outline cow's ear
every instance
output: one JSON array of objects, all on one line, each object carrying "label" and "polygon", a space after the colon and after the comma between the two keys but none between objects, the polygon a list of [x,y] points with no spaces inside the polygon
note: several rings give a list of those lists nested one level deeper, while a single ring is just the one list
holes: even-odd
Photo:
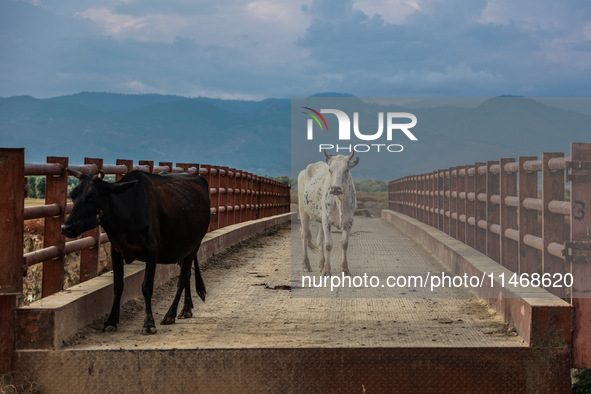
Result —
[{"label": "cow's ear", "polygon": [[115,194],[120,194],[135,186],[138,182],[137,180],[133,180],[135,181],[124,182],[106,183],[108,191]]},{"label": "cow's ear", "polygon": [[359,157],[358,157],[354,160],[349,162],[348,167],[350,169],[356,166],[359,162]]}]

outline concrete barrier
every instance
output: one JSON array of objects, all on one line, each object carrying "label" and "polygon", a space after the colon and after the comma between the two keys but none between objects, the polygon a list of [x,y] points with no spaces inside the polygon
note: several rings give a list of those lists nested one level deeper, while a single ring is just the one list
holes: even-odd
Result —
[{"label": "concrete barrier", "polygon": [[532,347],[550,347],[570,351],[572,340],[572,307],[566,302],[541,288],[516,288],[499,282],[498,275],[504,273],[507,279],[514,273],[483,254],[439,230],[405,215],[389,210],[382,210],[382,219],[395,225],[404,232],[418,241],[430,252],[437,256],[442,262],[453,274],[462,275],[466,274],[481,277],[485,274],[495,273],[495,283],[491,286],[486,286],[473,288],[479,297],[484,299],[504,318],[505,322],[513,326],[521,337]]},{"label": "concrete barrier", "polygon": [[[111,309],[113,297],[113,273],[109,272],[33,303],[17,310],[17,349],[59,349],[63,342],[85,326],[106,315]],[[203,262],[214,253],[220,252],[230,246],[266,229],[290,220],[292,212],[232,225],[207,233],[203,241],[198,254],[199,261]],[[125,266],[125,288],[122,298],[122,303],[142,295],[141,288],[145,263],[137,261]],[[154,284],[157,286],[180,274],[178,265],[157,265]]]}]

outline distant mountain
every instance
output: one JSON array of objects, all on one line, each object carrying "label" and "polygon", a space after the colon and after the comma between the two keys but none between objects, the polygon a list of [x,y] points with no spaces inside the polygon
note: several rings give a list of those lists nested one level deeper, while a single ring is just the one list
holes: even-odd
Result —
[{"label": "distant mountain", "polygon": [[[85,157],[101,157],[108,163],[114,163],[116,159],[167,161],[225,165],[260,174],[273,176],[289,174],[293,164],[292,177],[309,162],[323,160],[323,155],[316,149],[303,148],[305,141],[293,143],[291,137],[291,101],[287,99],[270,99],[258,101],[193,98],[159,94],[133,95],[83,92],[77,94],[46,99],[38,99],[28,96],[0,98],[0,147],[26,147],[26,162],[44,162],[47,156],[68,156],[71,163],[82,163]],[[356,179],[392,180],[401,176],[507,157],[538,155],[542,152],[568,152],[570,141],[584,142],[591,141],[591,117],[580,109],[591,108],[589,99],[559,101],[555,99],[545,101],[514,97],[487,99],[432,99],[409,100],[403,105],[378,106],[379,111],[412,112],[419,121],[413,130],[419,141],[409,141],[400,133],[404,146],[404,152],[381,155],[358,153],[361,163],[352,171]],[[311,98],[320,102],[327,97],[335,97],[348,105],[347,111],[360,111],[363,130],[376,131],[376,105],[345,94],[321,93]],[[335,121],[334,114],[326,117],[328,121]],[[296,116],[308,116],[297,111]]]},{"label": "distant mountain", "polygon": [[139,160],[170,161],[225,165],[261,174],[278,175],[289,173],[290,139],[290,111],[289,100],[273,99],[258,101],[225,100],[156,95],[130,95],[107,93],[81,93],[73,95],[44,99],[37,99],[27,96],[0,99],[0,147],[26,147],[26,162],[44,162],[46,156],[69,156],[72,163],[81,163],[85,157],[103,157],[106,163],[113,163],[117,158]]}]

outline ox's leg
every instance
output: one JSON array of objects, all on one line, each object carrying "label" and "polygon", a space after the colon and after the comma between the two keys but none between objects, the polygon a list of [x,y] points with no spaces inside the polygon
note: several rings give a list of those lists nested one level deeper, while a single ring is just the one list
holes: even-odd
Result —
[{"label": "ox's leg", "polygon": [[330,231],[330,225],[328,222],[328,220],[323,218],[322,223],[322,228],[318,230],[323,231],[324,235],[324,247],[325,261],[324,266],[321,272],[321,276],[331,276],[330,258],[330,254],[332,249],[332,239]]},{"label": "ox's leg", "polygon": [[111,251],[113,270],[114,292],[114,298],[112,308],[108,318],[104,325],[103,331],[112,332],[116,330],[120,314],[120,302],[124,287],[124,267],[122,255],[111,246]]},{"label": "ox's leg", "polygon": [[[319,225],[317,237],[317,243],[316,243],[318,247],[320,256],[319,264],[319,268],[322,273],[322,269],[323,270],[325,262],[324,240],[324,233],[323,229],[321,225]],[[330,227],[329,225],[329,229],[330,231]]]},{"label": "ox's leg", "polygon": [[309,262],[308,253],[307,249],[309,244],[311,244],[311,239],[310,241],[311,236],[309,226],[310,220],[308,215],[300,209],[300,219],[301,223],[300,224],[301,228],[300,228],[303,250],[303,265],[304,271],[311,272],[311,267]]},{"label": "ox's leg", "polygon": [[190,255],[182,260],[181,265],[181,272],[178,280],[177,291],[174,299],[172,304],[160,324],[166,325],[175,323],[175,317],[177,313],[179,301],[184,289],[185,293],[190,284],[191,264],[194,256]]},{"label": "ox's leg", "polygon": [[344,275],[351,276],[350,272],[348,268],[347,253],[349,236],[350,234],[350,228],[344,228],[342,232],[341,244],[343,252],[343,256],[341,266],[342,271]]},{"label": "ox's leg", "polygon": [[155,334],[157,331],[152,313],[151,302],[153,291],[154,279],[156,267],[156,262],[154,258],[146,258],[146,264],[144,280],[142,286],[142,291],[145,301],[145,306],[146,318],[145,316],[142,332],[144,334]]}]

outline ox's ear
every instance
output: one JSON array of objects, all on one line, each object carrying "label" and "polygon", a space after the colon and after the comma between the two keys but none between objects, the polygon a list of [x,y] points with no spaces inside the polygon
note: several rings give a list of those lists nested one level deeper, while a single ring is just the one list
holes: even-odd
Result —
[{"label": "ox's ear", "polygon": [[135,181],[123,182],[119,182],[111,183],[105,182],[106,189],[110,192],[116,194],[120,194],[135,186],[138,182],[137,180],[133,180]]},{"label": "ox's ear", "polygon": [[350,169],[356,166],[359,162],[359,157],[358,157],[354,160],[349,162],[348,164],[348,168]]}]

